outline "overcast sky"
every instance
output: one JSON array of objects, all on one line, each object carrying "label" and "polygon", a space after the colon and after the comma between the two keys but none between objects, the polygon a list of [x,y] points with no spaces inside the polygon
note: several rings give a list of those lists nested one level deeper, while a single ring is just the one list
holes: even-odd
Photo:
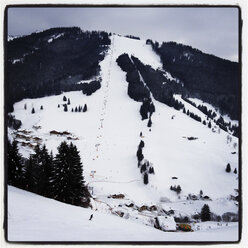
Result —
[{"label": "overcast sky", "polygon": [[26,35],[38,30],[42,30],[54,27],[78,26],[85,30],[103,30],[124,35],[129,34],[138,36],[144,39],[149,38],[160,42],[165,41],[174,41],[188,45],[190,45],[203,51],[224,58],[234,61],[238,60],[238,8],[164,8],[160,7],[156,8],[83,8],[8,8],[8,35]]}]

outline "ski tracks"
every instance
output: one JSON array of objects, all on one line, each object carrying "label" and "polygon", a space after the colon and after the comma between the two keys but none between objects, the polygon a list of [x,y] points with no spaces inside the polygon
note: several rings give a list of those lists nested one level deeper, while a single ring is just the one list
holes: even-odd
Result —
[{"label": "ski tracks", "polygon": [[107,72],[106,77],[104,74],[103,77],[102,81],[103,85],[102,86],[104,94],[103,96],[103,100],[101,108],[101,112],[99,120],[99,122],[96,139],[95,149],[95,153],[92,160],[96,161],[99,160],[100,156],[102,156],[103,148],[102,150],[103,144],[103,138],[104,140],[103,134],[104,122],[107,110],[108,100],[109,92],[109,88],[111,73],[112,63],[113,59],[113,55],[114,39],[112,41],[112,46],[110,50],[109,59],[109,63]]}]

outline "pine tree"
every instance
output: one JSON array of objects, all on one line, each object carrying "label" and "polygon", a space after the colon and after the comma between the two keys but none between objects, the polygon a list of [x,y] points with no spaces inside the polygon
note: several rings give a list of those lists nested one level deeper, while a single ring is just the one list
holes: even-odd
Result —
[{"label": "pine tree", "polygon": [[145,145],[143,140],[141,140],[139,144],[139,148],[143,148],[144,146]]},{"label": "pine tree", "polygon": [[136,153],[137,157],[138,161],[139,161],[143,160],[144,156],[143,157],[142,149],[139,148],[137,151],[137,155]]},{"label": "pine tree", "polygon": [[60,104],[58,104],[58,108],[60,108]]},{"label": "pine tree", "polygon": [[237,169],[235,168],[234,170],[234,174],[237,174]]},{"label": "pine tree", "polygon": [[89,197],[90,195],[85,185],[84,186],[83,170],[81,161],[79,153],[76,147],[71,142],[70,147],[66,142],[62,142],[58,148],[58,153],[55,158],[54,165],[54,171],[53,176],[51,181],[52,183],[52,197],[57,200],[67,203],[77,205],[81,205],[81,201],[84,200],[87,206],[89,202]]},{"label": "pine tree", "polygon": [[206,125],[206,121],[204,120],[203,119],[203,124]]},{"label": "pine tree", "polygon": [[176,189],[177,194],[180,194],[181,192],[181,186],[179,184]]},{"label": "pine tree", "polygon": [[148,174],[146,173],[144,173],[144,178],[143,176],[144,184],[147,185],[149,181],[148,180]]},{"label": "pine tree", "polygon": [[141,131],[140,133],[140,137],[144,136],[143,135]]},{"label": "pine tree", "polygon": [[74,112],[74,109],[72,107],[71,112]]},{"label": "pine tree", "polygon": [[70,105],[70,99],[68,97],[68,101],[67,104]]},{"label": "pine tree", "polygon": [[141,167],[140,171],[141,173],[145,172],[147,168],[147,167],[145,162]]},{"label": "pine tree", "polygon": [[210,221],[211,219],[209,206],[206,204],[205,203],[201,210],[201,220],[204,221]]},{"label": "pine tree", "polygon": [[183,112],[185,115],[186,112],[185,108],[183,108]]},{"label": "pine tree", "polygon": [[142,117],[142,121],[143,120],[148,118],[149,107],[150,105],[149,100],[145,100],[145,102],[144,100],[140,108],[140,113]]},{"label": "pine tree", "polygon": [[212,121],[209,121],[208,126],[208,128],[211,128],[212,127],[211,122]]},{"label": "pine tree", "polygon": [[40,177],[38,181],[39,194],[44,195],[42,196],[50,197],[50,193],[51,185],[50,181],[52,177],[53,169],[53,157],[52,153],[49,155],[48,151],[45,145],[44,144],[42,148],[40,151]]},{"label": "pine tree", "polygon": [[67,99],[65,95],[63,98],[63,101],[67,101]]},{"label": "pine tree", "polygon": [[78,112],[77,106],[75,109],[75,112]]},{"label": "pine tree", "polygon": [[152,123],[151,119],[150,117],[147,125],[149,127],[151,127]]},{"label": "pine tree", "polygon": [[25,187],[25,189],[31,192],[34,192],[35,184],[36,186],[34,175],[34,170],[33,165],[32,156],[31,154],[26,164],[26,169],[24,177]]},{"label": "pine tree", "polygon": [[229,163],[228,163],[226,167],[226,171],[228,174],[231,170],[231,167]]},{"label": "pine tree", "polygon": [[83,112],[86,112],[87,110],[87,105],[85,103],[83,110]]},{"label": "pine tree", "polygon": [[40,185],[40,179],[41,181],[43,177],[42,173],[42,169],[41,154],[41,150],[39,145],[36,145],[34,149],[35,153],[30,155],[29,162],[29,164],[27,170],[30,175],[30,178],[26,177],[27,181],[27,183],[29,186],[29,191],[39,194],[41,194]]},{"label": "pine tree", "polygon": [[150,114],[150,118],[152,114],[154,111],[155,113],[155,107],[153,103],[154,102],[150,102],[149,110]]},{"label": "pine tree", "polygon": [[25,102],[24,107],[25,111],[27,108],[27,104]]},{"label": "pine tree", "polygon": [[67,104],[64,104],[64,111],[67,112],[68,110]]},{"label": "pine tree", "polygon": [[41,105],[40,110],[43,110],[43,105]]},{"label": "pine tree", "polygon": [[24,166],[22,162],[22,157],[18,151],[17,142],[14,140],[12,143],[12,145],[8,140],[7,149],[7,162],[8,180],[8,184],[11,185],[22,188],[24,187],[23,181],[24,175]]},{"label": "pine tree", "polygon": [[156,174],[154,172],[154,168],[152,167],[149,168],[149,173],[152,174]]},{"label": "pine tree", "polygon": [[34,114],[35,113],[35,109],[33,107],[31,113]]}]

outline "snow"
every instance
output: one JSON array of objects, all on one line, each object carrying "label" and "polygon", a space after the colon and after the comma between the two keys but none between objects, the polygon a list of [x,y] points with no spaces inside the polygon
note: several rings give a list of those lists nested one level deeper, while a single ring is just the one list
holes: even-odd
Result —
[{"label": "snow", "polygon": [[172,76],[170,73],[165,71],[164,76],[165,74],[165,77],[171,81],[175,81],[175,82],[179,83],[179,80],[173,77]]},{"label": "snow", "polygon": [[15,64],[21,62],[22,63],[23,62],[23,58],[19,59],[14,59],[12,62],[12,64]]},{"label": "snow", "polygon": [[[63,141],[73,142],[78,148],[82,159],[86,184],[91,187],[96,200],[94,204],[96,212],[102,222],[96,223],[94,231],[99,234],[103,223],[111,225],[112,219],[117,223],[126,223],[127,231],[121,238],[131,240],[147,240],[151,239],[164,240],[159,231],[143,226],[149,222],[149,216],[141,218],[137,211],[118,207],[120,201],[107,198],[110,194],[117,194],[121,193],[125,195],[125,202],[132,202],[139,206],[145,205],[150,206],[155,205],[168,209],[174,209],[178,213],[184,213],[189,216],[198,212],[205,203],[209,204],[211,211],[219,215],[228,212],[238,213],[238,207],[229,199],[231,194],[235,196],[238,188],[238,174],[233,173],[234,168],[238,168],[238,139],[233,136],[231,141],[227,142],[227,133],[223,131],[215,132],[184,114],[153,99],[156,111],[152,117],[153,124],[150,132],[147,126],[147,120],[142,121],[139,112],[141,103],[133,101],[127,94],[126,73],[117,65],[116,60],[123,52],[138,57],[142,63],[151,65],[154,69],[163,68],[159,58],[143,40],[136,40],[113,35],[109,50],[104,60],[100,62],[101,70],[100,75],[102,79],[101,88],[90,96],[86,96],[80,92],[67,92],[60,95],[31,99],[25,99],[15,104],[13,115],[22,121],[22,130],[30,130],[29,138],[32,145],[36,144],[35,137],[41,138],[41,144],[45,143],[49,151],[52,150],[55,156],[59,144]],[[192,234],[180,233],[181,240],[218,240],[223,238],[236,240],[237,224],[215,232],[213,230],[203,231],[199,237]],[[149,184],[144,186],[142,176],[137,165],[136,150],[141,139],[140,132],[142,132],[145,145],[143,152],[145,158],[154,164],[155,175],[149,175]],[[53,232],[55,224],[43,232],[50,233],[48,238],[82,240],[82,231],[76,230],[68,237]],[[90,226],[82,224],[80,220],[89,216],[91,211],[73,207],[75,220],[84,232]],[[189,194],[199,195],[200,190],[213,201],[191,201],[185,199]],[[102,229],[102,236],[88,236],[95,240],[109,239],[108,231],[112,230],[114,240],[114,233],[119,231],[110,226]],[[124,220],[110,215],[111,209],[123,211],[130,216],[130,220]],[[182,100],[178,94],[177,99],[181,100],[190,111],[206,119],[202,112]],[[131,232],[137,227],[135,223],[130,224],[138,215],[139,228],[143,227],[142,237],[137,233],[132,237]],[[79,113],[71,112],[71,108],[87,103],[88,111]],[[20,146],[21,153],[26,157],[34,151],[27,146]],[[71,105],[68,105],[68,112],[63,112],[63,95],[70,99]],[[175,192],[170,190],[171,185],[180,185],[182,189],[180,197]],[[59,136],[49,134],[53,129],[60,132],[69,131],[70,135]],[[178,236],[174,234],[166,234],[166,240],[177,240]],[[64,221],[66,214],[58,212],[58,221]],[[16,134],[13,130],[8,129],[9,137],[12,141]],[[16,237],[15,222],[8,230]],[[226,174],[225,169],[228,162],[231,166],[232,172]],[[72,229],[68,221],[67,227],[56,223],[56,227]],[[38,227],[41,220],[31,220]],[[108,217],[104,217],[98,212],[109,213]],[[187,137],[196,137],[196,140],[188,140]],[[161,203],[161,197],[169,200]],[[33,106],[36,113],[30,114]],[[16,208],[12,208],[12,214],[15,214]],[[14,198],[19,195],[12,192]],[[154,235],[144,235],[149,232]],[[27,110],[23,108],[27,103]],[[19,138],[20,143],[25,140]],[[74,139],[69,141],[68,136]],[[43,239],[47,238],[44,233]],[[44,109],[40,110],[42,104]]]},{"label": "snow", "polygon": [[157,218],[160,226],[162,230],[176,231],[176,223],[173,217],[168,216],[164,217],[166,216],[158,216]]},{"label": "snow", "polygon": [[218,109],[212,106],[211,104],[203,102],[202,100],[195,98],[189,98],[189,100],[195,103],[196,103],[197,106],[200,105],[206,106],[208,110],[212,110],[212,111],[216,112],[217,116],[214,118],[217,119],[221,116],[223,117],[224,121],[228,123],[231,122],[232,125],[237,125],[238,127],[238,121],[236,120],[232,120],[229,116],[225,115],[221,115]]},{"label": "snow", "polygon": [[[222,227],[218,226],[213,222],[208,222],[199,224],[202,230],[188,233],[178,232],[163,232],[152,227],[146,226],[114,216],[87,209],[73,206],[68,204],[64,204],[51,199],[46,198],[9,186],[8,191],[8,241],[70,241],[131,241],[166,241],[218,241],[238,241],[238,228],[237,223],[229,223],[227,227],[224,223]],[[92,221],[89,220],[91,214],[93,214]]]},{"label": "snow", "polygon": [[63,33],[56,35],[52,35],[50,39],[48,39],[48,43],[50,43],[62,36],[65,34]]}]

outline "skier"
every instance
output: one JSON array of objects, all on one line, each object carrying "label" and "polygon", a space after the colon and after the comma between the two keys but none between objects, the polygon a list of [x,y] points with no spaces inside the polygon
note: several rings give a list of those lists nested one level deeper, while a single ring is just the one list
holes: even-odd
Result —
[{"label": "skier", "polygon": [[93,215],[92,213],[89,219],[90,220],[92,220],[93,216]]}]

